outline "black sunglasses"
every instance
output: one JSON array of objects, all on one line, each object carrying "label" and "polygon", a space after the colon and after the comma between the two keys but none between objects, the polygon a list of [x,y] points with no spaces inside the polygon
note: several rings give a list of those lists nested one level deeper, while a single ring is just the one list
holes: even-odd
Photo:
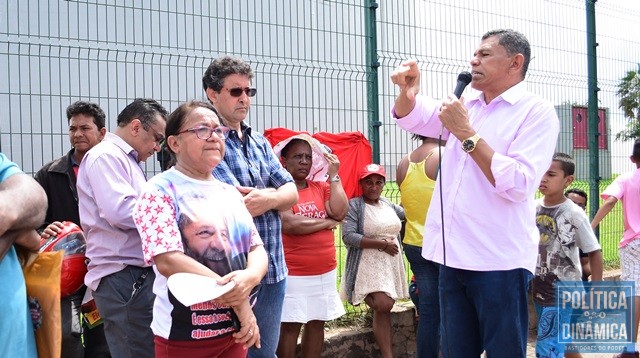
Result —
[{"label": "black sunglasses", "polygon": [[244,88],[239,87],[235,87],[233,88],[226,88],[229,92],[232,97],[239,97],[242,95],[243,91],[247,96],[252,97],[256,95],[257,91],[257,89],[248,87]]}]

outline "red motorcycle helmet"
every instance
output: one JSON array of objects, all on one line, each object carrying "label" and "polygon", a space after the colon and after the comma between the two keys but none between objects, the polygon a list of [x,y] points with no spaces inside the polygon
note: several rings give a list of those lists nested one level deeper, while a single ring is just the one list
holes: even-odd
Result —
[{"label": "red motorcycle helmet", "polygon": [[87,271],[85,252],[86,252],[86,239],[83,232],[79,226],[72,222],[68,221],[62,222],[63,228],[61,232],[56,236],[45,240],[41,240],[40,252],[52,252],[60,250],[64,250],[65,252],[62,263],[61,272],[61,297],[65,297],[71,295],[80,289],[84,283],[84,278]]}]

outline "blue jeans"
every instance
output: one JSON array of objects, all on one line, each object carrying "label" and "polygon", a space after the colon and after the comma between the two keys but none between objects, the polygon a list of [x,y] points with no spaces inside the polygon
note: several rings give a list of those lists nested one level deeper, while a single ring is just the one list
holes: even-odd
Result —
[{"label": "blue jeans", "polygon": [[528,326],[527,288],[533,274],[524,269],[517,269],[506,271],[490,271],[484,272],[464,270],[440,266],[440,293],[442,328],[442,349],[444,358],[469,357],[478,357],[485,349],[488,357],[525,358]]},{"label": "blue jeans", "polygon": [[274,358],[279,340],[283,303],[286,286],[286,278],[274,284],[262,284],[258,293],[256,303],[253,309],[254,314],[256,317],[258,326],[260,330],[260,337],[261,349],[257,349],[253,348],[249,350],[248,357],[254,358],[263,357]]},{"label": "blue jeans", "polygon": [[439,358],[440,331],[440,311],[438,287],[439,264],[433,262],[425,259],[421,254],[422,248],[410,245],[404,245],[404,252],[409,262],[417,284],[418,290],[418,302],[419,320],[417,334],[417,356],[423,358]]}]

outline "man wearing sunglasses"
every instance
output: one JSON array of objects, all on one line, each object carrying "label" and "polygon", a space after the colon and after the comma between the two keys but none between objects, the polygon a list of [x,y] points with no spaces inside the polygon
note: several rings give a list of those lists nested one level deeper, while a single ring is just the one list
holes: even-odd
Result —
[{"label": "man wearing sunglasses", "polygon": [[217,179],[237,187],[243,195],[247,208],[252,215],[269,257],[268,273],[260,283],[260,277],[249,277],[233,272],[222,279],[235,281],[236,287],[220,299],[233,306],[240,300],[247,298],[252,288],[261,283],[254,311],[261,334],[261,349],[252,348],[249,352],[249,357],[274,357],[279,339],[281,313],[286,283],[287,269],[284,259],[281,230],[281,223],[278,211],[290,209],[298,200],[296,187],[290,174],[283,168],[268,142],[260,133],[255,132],[244,122],[250,108],[252,98],[258,92],[252,85],[253,72],[249,64],[239,59],[225,56],[214,60],[207,69],[203,77],[203,88],[209,100],[219,113],[222,123],[230,129],[226,142],[226,152],[223,161],[214,169],[213,174]]}]

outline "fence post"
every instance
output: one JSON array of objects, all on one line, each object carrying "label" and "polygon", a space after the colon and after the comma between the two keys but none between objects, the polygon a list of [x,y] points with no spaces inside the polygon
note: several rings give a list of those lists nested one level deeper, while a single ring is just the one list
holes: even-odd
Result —
[{"label": "fence post", "polygon": [[365,27],[366,49],[366,70],[367,92],[368,133],[368,138],[372,146],[373,158],[373,163],[380,163],[380,141],[379,130],[381,125],[379,109],[378,72],[380,65],[377,55],[377,34],[376,15],[379,5],[375,0],[365,0]]},{"label": "fence post", "polygon": [[[592,219],[599,207],[599,186],[600,182],[599,163],[599,142],[598,138],[600,135],[598,131],[598,92],[599,90],[597,82],[597,65],[596,48],[598,45],[596,41],[595,16],[595,2],[598,0],[586,0],[586,18],[587,40],[588,88],[588,105],[587,120],[588,126],[587,131],[589,151],[589,164],[590,172],[589,176],[590,198],[590,214]],[[595,235],[599,238],[599,231],[596,227]]]}]

